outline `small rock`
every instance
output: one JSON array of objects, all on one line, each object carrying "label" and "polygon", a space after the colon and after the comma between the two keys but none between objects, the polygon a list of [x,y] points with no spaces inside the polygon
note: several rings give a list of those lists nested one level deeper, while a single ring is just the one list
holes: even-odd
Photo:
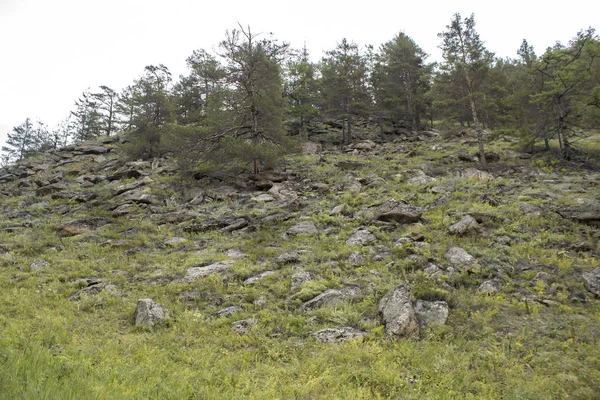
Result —
[{"label": "small rock", "polygon": [[315,338],[318,342],[333,344],[344,342],[364,337],[367,333],[355,328],[344,326],[345,327],[333,328],[327,328],[311,333],[311,336]]},{"label": "small rock", "polygon": [[252,198],[253,201],[260,202],[271,202],[275,201],[275,198],[268,194],[264,193],[262,194]]},{"label": "small rock", "polygon": [[423,328],[431,323],[445,324],[447,320],[449,313],[449,309],[448,304],[444,301],[428,301],[418,300],[415,305],[414,309],[420,324],[420,327]]},{"label": "small rock", "polygon": [[305,221],[298,223],[288,229],[286,232],[289,235],[313,235],[318,233],[317,229],[313,222],[309,221]]},{"label": "small rock", "polygon": [[243,311],[242,307],[238,306],[230,306],[222,309],[214,313],[213,316],[218,317],[229,317],[233,315],[234,313],[241,312]]},{"label": "small rock", "polygon": [[536,274],[534,278],[529,282],[531,286],[536,286],[537,282],[538,281],[542,281],[544,284],[549,285],[552,281],[553,280],[551,276],[547,273],[543,271],[541,271]]},{"label": "small rock", "polygon": [[135,326],[152,326],[160,321],[169,317],[169,311],[158,304],[151,299],[142,299],[138,300],[134,316],[135,322]]},{"label": "small rock", "polygon": [[30,267],[31,271],[34,271],[45,267],[51,264],[47,261],[43,260],[36,260],[32,262],[31,261]]},{"label": "small rock", "polygon": [[419,170],[414,176],[408,179],[408,182],[413,185],[420,185],[429,183],[435,181],[435,178],[429,176],[424,173],[423,171]]},{"label": "small rock", "polygon": [[494,280],[489,280],[485,281],[479,286],[477,290],[479,293],[491,295],[496,293],[499,291],[500,283]]},{"label": "small rock", "polygon": [[282,265],[298,263],[300,260],[300,255],[298,251],[293,251],[279,255],[276,260],[277,264]]},{"label": "small rock", "polygon": [[250,319],[246,319],[234,322],[231,325],[232,330],[236,333],[240,334],[244,334],[248,333],[253,326],[255,326],[258,321],[257,320],[253,318],[248,318]]},{"label": "small rock", "polygon": [[276,271],[265,271],[263,272],[258,274],[254,276],[247,278],[243,283],[247,285],[253,284],[264,278],[272,275],[276,273]]}]

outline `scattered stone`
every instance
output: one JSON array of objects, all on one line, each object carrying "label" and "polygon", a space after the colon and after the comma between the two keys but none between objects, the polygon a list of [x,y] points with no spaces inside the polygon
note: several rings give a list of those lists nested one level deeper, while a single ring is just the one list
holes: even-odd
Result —
[{"label": "scattered stone", "polygon": [[207,266],[197,266],[188,268],[184,277],[184,281],[188,282],[192,282],[204,277],[215,274],[222,274],[228,272],[231,267],[235,262],[232,260],[224,260],[211,264]]},{"label": "scattered stone", "polygon": [[258,321],[257,320],[253,318],[248,318],[250,319],[246,319],[234,322],[231,325],[232,330],[236,333],[240,334],[244,334],[248,333],[253,326],[255,326]]},{"label": "scattered stone", "polygon": [[394,221],[402,224],[418,222],[424,212],[417,207],[401,201],[397,201],[393,199],[390,199],[377,208],[376,219],[382,221],[389,222]]},{"label": "scattered stone", "polygon": [[444,324],[446,323],[449,313],[449,309],[448,304],[444,301],[428,301],[418,300],[415,304],[414,309],[421,328],[423,328],[431,323]]},{"label": "scattered stone", "polygon": [[264,278],[272,275],[276,273],[276,271],[265,271],[263,272],[258,274],[254,276],[248,278],[243,282],[246,286],[247,285],[253,284]]},{"label": "scattered stone", "polygon": [[218,311],[213,314],[214,317],[227,317],[225,318],[231,317],[234,313],[241,312],[243,311],[242,307],[238,306],[230,306],[222,309]]},{"label": "scattered stone", "polygon": [[132,204],[128,203],[130,204],[125,204],[121,205],[116,208],[110,213],[113,218],[117,218],[122,217],[128,215],[132,213],[138,209],[136,205]]},{"label": "scattered stone", "polygon": [[590,272],[584,273],[582,274],[585,288],[590,292],[594,294],[600,298],[600,267]]},{"label": "scattered stone", "polygon": [[317,229],[313,222],[309,221],[305,221],[298,223],[288,229],[286,232],[289,235],[313,235],[318,233]]},{"label": "scattered stone", "polygon": [[445,254],[446,259],[452,264],[457,267],[462,268],[466,268],[472,266],[476,262],[475,258],[463,249],[459,247],[453,247],[448,250]]},{"label": "scattered stone", "polygon": [[479,233],[481,230],[481,228],[477,221],[471,215],[465,215],[461,220],[454,224],[449,227],[449,233],[456,235],[462,235],[472,233]]},{"label": "scattered stone", "polygon": [[377,147],[377,144],[371,140],[364,140],[349,146],[353,149],[360,150],[371,150]]},{"label": "scattered stone", "polygon": [[377,240],[376,236],[372,234],[369,230],[363,228],[359,228],[346,240],[346,244],[352,246],[361,245],[365,245],[376,241]]},{"label": "scattered stone", "polygon": [[329,214],[330,216],[341,215],[347,215],[349,210],[349,206],[348,208],[347,204],[340,204],[332,209]]},{"label": "scattered stone", "polygon": [[382,316],[385,326],[385,331],[388,337],[393,338],[403,338],[418,337],[419,333],[419,323],[414,309],[410,301],[410,286],[407,284],[402,284],[391,290],[380,300],[379,307],[379,311]]},{"label": "scattered stone", "polygon": [[311,335],[316,340],[323,343],[334,344],[365,337],[367,333],[355,328],[344,326],[345,327],[333,328],[327,328],[311,333]]},{"label": "scattered stone", "polygon": [[479,286],[477,290],[479,293],[486,294],[490,295],[495,294],[499,291],[500,287],[500,283],[498,281],[494,280],[488,280],[486,281],[485,281]]},{"label": "scattered stone", "polygon": [[291,278],[291,290],[294,291],[301,287],[304,284],[309,281],[311,281],[315,279],[315,275],[310,272],[303,270],[302,270],[293,274]]},{"label": "scattered stone", "polygon": [[353,286],[347,286],[341,289],[329,289],[318,295],[300,306],[301,311],[306,312],[322,307],[326,306],[330,307],[348,299],[359,296],[361,292],[360,288]]},{"label": "scattered stone", "polygon": [[39,196],[44,196],[48,195],[62,191],[66,190],[69,188],[63,183],[53,183],[55,184],[51,184],[44,186],[41,187],[36,190],[36,194]]},{"label": "scattered stone", "polygon": [[31,271],[33,271],[41,269],[51,264],[48,261],[44,260],[36,260],[32,262],[31,261],[30,267]]},{"label": "scattered stone", "polygon": [[363,254],[358,252],[352,252],[348,258],[348,264],[354,267],[359,267],[364,265],[365,263],[365,258]]},{"label": "scattered stone", "polygon": [[225,252],[225,255],[229,258],[233,260],[235,260],[245,258],[247,257],[247,254],[243,253],[240,249],[236,248],[232,249],[230,249]]},{"label": "scattered stone", "polygon": [[477,162],[478,160],[478,158],[465,153],[459,153],[457,156],[460,161],[467,162]]},{"label": "scattered stone", "polygon": [[300,255],[298,251],[293,251],[279,255],[276,260],[277,264],[281,265],[298,263],[300,260]]},{"label": "scattered stone", "polygon": [[134,316],[135,326],[152,326],[160,321],[165,319],[169,317],[169,311],[162,306],[158,304],[151,299],[141,299],[138,300]]},{"label": "scattered stone", "polygon": [[181,237],[172,237],[164,241],[164,243],[165,245],[171,247],[177,247],[188,242],[189,242],[189,240],[185,238]]},{"label": "scattered stone", "polygon": [[423,171],[420,170],[416,172],[414,176],[408,179],[408,182],[413,185],[420,185],[429,183],[435,181],[435,178],[432,177],[425,174]]}]

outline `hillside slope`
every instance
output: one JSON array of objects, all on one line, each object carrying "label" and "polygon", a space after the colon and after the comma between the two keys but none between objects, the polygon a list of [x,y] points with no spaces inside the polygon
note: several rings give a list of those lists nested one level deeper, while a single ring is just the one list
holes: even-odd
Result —
[{"label": "hillside slope", "polygon": [[440,398],[597,398],[600,388],[600,276],[599,264],[600,174],[519,153],[510,141],[499,139],[490,145],[492,163],[487,171],[479,171],[471,156],[477,151],[471,138],[444,139],[433,132],[391,143],[361,141],[348,148],[307,145],[304,154],[286,158],[277,171],[230,180],[215,174],[183,178],[172,160],[125,162],[116,139],[60,149],[28,164],[0,170],[0,381],[1,398],[95,399],[236,398]]}]

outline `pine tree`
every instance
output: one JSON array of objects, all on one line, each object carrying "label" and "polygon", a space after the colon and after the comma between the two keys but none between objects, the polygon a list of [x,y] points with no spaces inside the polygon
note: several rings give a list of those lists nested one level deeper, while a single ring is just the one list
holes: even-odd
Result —
[{"label": "pine tree", "polygon": [[463,20],[460,14],[456,13],[444,32],[437,34],[443,41],[441,47],[445,62],[442,68],[459,78],[465,90],[469,102],[478,140],[480,161],[482,165],[486,165],[484,146],[483,129],[478,115],[477,98],[490,66],[494,58],[493,54],[486,49],[475,29],[475,20],[473,14]]}]

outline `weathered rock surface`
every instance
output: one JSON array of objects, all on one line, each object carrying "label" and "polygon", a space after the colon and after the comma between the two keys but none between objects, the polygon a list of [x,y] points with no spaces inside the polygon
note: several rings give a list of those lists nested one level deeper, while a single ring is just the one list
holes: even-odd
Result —
[{"label": "weathered rock surface", "polygon": [[402,284],[391,290],[380,300],[379,307],[379,311],[382,316],[385,326],[385,331],[388,337],[395,338],[403,338],[418,337],[420,331],[417,316],[413,307],[410,301],[410,286],[407,284]]},{"label": "weathered rock surface", "polygon": [[392,199],[379,206],[376,212],[376,218],[377,220],[389,222],[394,221],[402,224],[405,223],[411,223],[418,222],[422,215],[423,211],[417,207],[403,202]]},{"label": "weathered rock surface", "polygon": [[372,234],[369,230],[365,229],[358,229],[348,237],[345,244],[352,246],[361,245],[365,245],[376,241],[377,240],[376,236]]},{"label": "weathered rock surface", "polygon": [[350,340],[354,340],[366,336],[366,332],[360,330],[355,328],[344,326],[345,327],[333,328],[327,328],[311,333],[311,336],[316,340],[323,343],[335,344],[337,343],[346,342]]},{"label": "weathered rock surface", "polygon": [[246,279],[243,283],[246,285],[254,284],[260,280],[272,275],[276,273],[276,271],[265,271],[250,277]]},{"label": "weathered rock surface", "polygon": [[302,270],[293,274],[291,278],[291,290],[294,291],[301,287],[306,282],[314,280],[315,278],[314,274],[310,272],[303,270]]},{"label": "weathered rock surface", "polygon": [[596,226],[600,226],[600,205],[586,205],[584,206],[578,206],[564,207],[559,209],[558,212],[563,218],[569,219],[588,224]]},{"label": "weathered rock surface", "polygon": [[590,272],[584,273],[583,274],[584,285],[587,290],[592,293],[599,297],[600,297],[600,267]]},{"label": "weathered rock surface", "polygon": [[213,316],[218,317],[229,317],[238,312],[242,312],[243,311],[242,307],[238,306],[230,306],[219,310],[213,314]]},{"label": "weathered rock surface", "polygon": [[475,263],[475,258],[463,249],[459,247],[453,247],[448,250],[445,254],[446,259],[452,264],[457,267],[462,269],[463,268],[467,268],[473,266]]},{"label": "weathered rock surface", "polygon": [[151,299],[142,299],[138,300],[134,316],[135,324],[137,326],[152,326],[160,321],[165,319],[169,317],[169,311],[162,306],[155,302]]}]

